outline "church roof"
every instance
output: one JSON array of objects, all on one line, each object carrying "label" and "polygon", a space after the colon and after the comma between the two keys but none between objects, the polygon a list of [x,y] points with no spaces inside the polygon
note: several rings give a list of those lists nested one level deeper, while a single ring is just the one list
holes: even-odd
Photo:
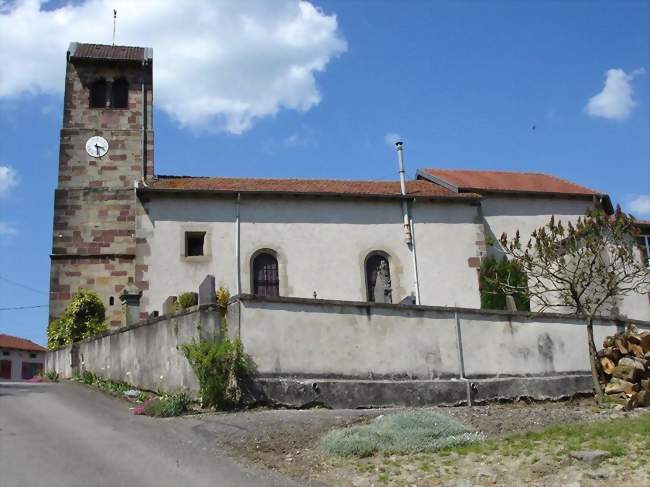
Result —
[{"label": "church roof", "polygon": [[[330,180],[324,179],[273,179],[175,176],[157,176],[154,180],[148,181],[146,190],[153,191],[184,191],[230,193],[277,194],[331,195],[338,196],[363,197],[382,197],[397,198],[401,197],[399,181]],[[478,194],[468,193],[455,193],[444,187],[422,180],[412,180],[406,182],[407,190],[407,196],[431,199],[473,199],[480,198]]]},{"label": "church roof", "polygon": [[70,59],[101,60],[112,60],[141,62],[147,60],[151,60],[153,56],[153,52],[152,48],[128,46],[120,46],[96,44],[89,44],[72,42],[69,47],[68,51]]},{"label": "church roof", "polygon": [[17,337],[4,334],[0,334],[0,348],[20,350],[38,352],[46,352],[47,349],[29,340]]},{"label": "church roof", "polygon": [[453,191],[498,192],[537,193],[546,193],[576,195],[602,195],[603,193],[548,174],[540,173],[493,171],[446,169],[428,168],[418,171],[418,175],[444,185]]}]

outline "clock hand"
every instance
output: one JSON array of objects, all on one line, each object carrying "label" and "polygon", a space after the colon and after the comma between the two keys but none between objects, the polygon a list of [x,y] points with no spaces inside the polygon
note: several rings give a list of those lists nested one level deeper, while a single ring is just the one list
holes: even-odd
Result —
[{"label": "clock hand", "polygon": [[100,149],[103,147],[97,144],[95,144],[96,152],[97,150],[97,155],[100,155]]}]

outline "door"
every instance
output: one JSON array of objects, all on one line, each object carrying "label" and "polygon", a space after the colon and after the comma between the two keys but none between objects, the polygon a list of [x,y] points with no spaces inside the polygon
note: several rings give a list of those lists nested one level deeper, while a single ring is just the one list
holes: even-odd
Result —
[{"label": "door", "polygon": [[11,360],[0,360],[0,379],[6,379],[10,380],[11,378],[11,371],[12,369],[11,364],[12,366]]}]

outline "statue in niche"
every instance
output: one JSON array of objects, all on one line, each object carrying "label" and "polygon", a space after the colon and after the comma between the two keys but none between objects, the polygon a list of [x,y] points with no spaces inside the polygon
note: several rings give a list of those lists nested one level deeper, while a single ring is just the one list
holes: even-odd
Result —
[{"label": "statue in niche", "polygon": [[389,267],[385,258],[380,258],[375,271],[374,298],[374,302],[392,303],[392,291]]}]

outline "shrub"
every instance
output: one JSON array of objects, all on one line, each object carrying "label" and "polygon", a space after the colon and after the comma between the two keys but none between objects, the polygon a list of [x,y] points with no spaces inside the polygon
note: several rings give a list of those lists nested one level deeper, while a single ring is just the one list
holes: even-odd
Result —
[{"label": "shrub", "polygon": [[454,419],[448,416],[428,411],[409,411],[400,413],[378,417],[369,424],[334,430],[326,434],[321,440],[321,449],[325,455],[347,457],[365,457],[380,452],[386,454],[406,454],[428,452],[433,452],[443,448],[471,443],[483,439],[482,435],[472,431]]},{"label": "shrub", "polygon": [[179,309],[185,309],[194,306],[198,305],[198,294],[191,292],[183,292],[178,295],[176,304]]},{"label": "shrub", "polygon": [[226,310],[227,306],[230,299],[230,293],[228,289],[224,287],[220,287],[216,292],[216,298],[217,304],[221,309]]},{"label": "shrub", "polygon": [[86,290],[79,290],[72,298],[61,316],[50,323],[47,332],[49,349],[67,345],[77,341],[87,339],[107,330],[105,322],[105,308],[100,298],[93,292]]},{"label": "shrub", "polygon": [[143,413],[149,416],[162,417],[167,417],[178,416],[186,412],[191,402],[190,396],[185,393],[164,396],[146,401],[143,406]]},{"label": "shrub", "polygon": [[[528,278],[520,265],[513,261],[506,258],[500,259],[491,257],[485,259],[481,264],[479,276],[479,286],[481,298],[481,309],[496,309],[501,310],[506,309],[506,297],[502,288],[498,283],[509,281],[512,286],[526,286],[528,282]],[[522,293],[513,293],[513,297],[518,310],[525,311],[530,311],[530,300]]]},{"label": "shrub", "polygon": [[46,376],[49,382],[59,382],[59,373],[53,370],[51,370],[46,372]]},{"label": "shrub", "polygon": [[181,349],[198,378],[201,403],[203,407],[214,407],[218,409],[230,409],[236,406],[241,400],[241,379],[250,371],[251,367],[246,358],[243,350],[243,346],[239,338],[232,340],[226,337],[219,342],[215,339],[211,340],[192,341],[192,343],[181,345]]},{"label": "shrub", "polygon": [[93,373],[89,371],[83,371],[80,376],[80,381],[86,385],[90,385],[94,384],[97,380],[97,376]]}]

